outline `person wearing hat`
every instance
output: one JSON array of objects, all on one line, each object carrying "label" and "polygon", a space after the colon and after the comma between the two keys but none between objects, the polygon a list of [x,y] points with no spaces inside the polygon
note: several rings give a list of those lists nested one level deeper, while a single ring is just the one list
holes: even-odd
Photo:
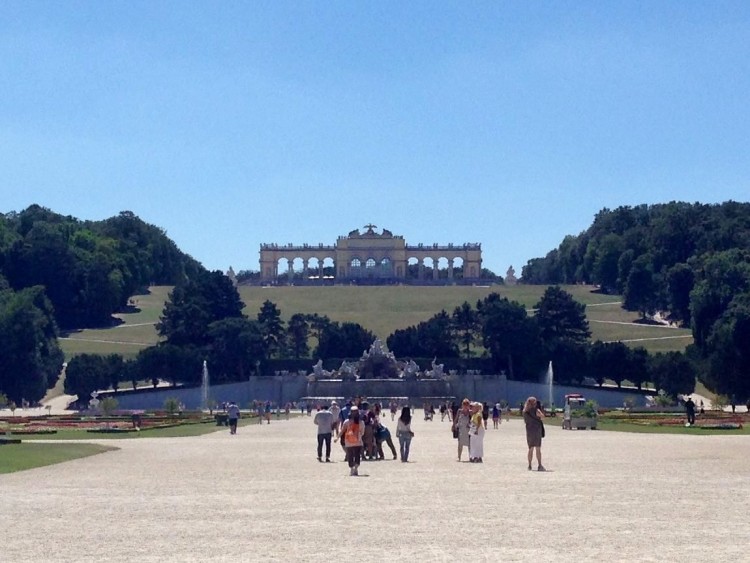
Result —
[{"label": "person wearing hat", "polygon": [[337,438],[339,435],[339,417],[341,409],[335,400],[331,404],[330,411],[333,416],[332,430]]},{"label": "person wearing hat", "polygon": [[350,471],[350,476],[357,476],[359,466],[361,461],[363,446],[363,438],[365,430],[364,420],[361,420],[359,408],[352,405],[349,419],[345,421],[341,429],[342,443],[346,452],[346,458]]}]

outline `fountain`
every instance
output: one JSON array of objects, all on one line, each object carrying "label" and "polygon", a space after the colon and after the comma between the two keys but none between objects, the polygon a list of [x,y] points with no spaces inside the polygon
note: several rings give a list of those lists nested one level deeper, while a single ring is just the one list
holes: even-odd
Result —
[{"label": "fountain", "polygon": [[549,408],[552,409],[554,404],[553,387],[553,370],[552,361],[549,361],[548,368],[546,374],[546,381],[548,385],[549,395]]},{"label": "fountain", "polygon": [[203,362],[202,374],[201,395],[201,410],[208,410],[209,375],[208,372],[207,363],[205,359]]}]

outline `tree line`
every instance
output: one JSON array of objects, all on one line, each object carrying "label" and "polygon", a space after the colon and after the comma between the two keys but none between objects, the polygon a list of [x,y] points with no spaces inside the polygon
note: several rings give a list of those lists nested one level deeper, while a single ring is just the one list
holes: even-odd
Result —
[{"label": "tree line", "polygon": [[[284,323],[278,306],[265,300],[254,319],[243,314],[244,305],[235,286],[219,271],[203,273],[175,287],[166,304],[157,327],[163,341],[156,346],[142,350],[134,360],[125,361],[115,356],[106,357],[77,356],[68,364],[65,391],[87,398],[93,390],[146,379],[192,385],[200,384],[202,360],[206,359],[213,383],[241,381],[272,369],[287,359],[298,360],[316,358],[358,359],[374,340],[372,333],[356,323],[340,323],[320,315],[294,314]],[[632,350],[622,343],[592,343],[584,306],[558,286],[548,288],[536,306],[536,314],[529,314],[522,305],[493,293],[474,306],[466,302],[449,314],[444,310],[418,325],[396,331],[387,338],[388,347],[399,359],[422,358],[456,359],[455,365],[469,365],[478,357],[488,360],[497,374],[504,370],[513,379],[537,380],[551,358],[555,361],[555,380],[559,383],[578,383],[589,377],[602,384],[607,377],[619,384],[627,380],[640,387],[645,382],[652,382],[670,394],[692,392],[695,380],[693,365],[689,358],[678,353],[651,356],[641,348]]]},{"label": "tree line", "polygon": [[698,377],[711,389],[743,401],[750,397],[750,204],[729,201],[718,205],[693,204],[678,202],[650,206],[620,207],[614,210],[605,209],[597,214],[591,227],[577,236],[566,236],[558,247],[544,257],[530,260],[523,269],[522,282],[532,284],[583,283],[599,285],[604,292],[622,294],[624,309],[639,312],[644,317],[660,312],[673,322],[692,329],[694,341],[688,352],[697,368]]},{"label": "tree line", "polygon": [[0,392],[18,405],[23,400],[36,402],[57,382],[64,358],[57,341],[60,330],[109,325],[113,322],[112,314],[125,307],[130,296],[153,284],[175,284],[203,270],[200,264],[180,251],[161,229],[146,223],[127,211],[104,221],[84,221],[55,213],[36,204],[22,211],[0,214],[0,365]]}]

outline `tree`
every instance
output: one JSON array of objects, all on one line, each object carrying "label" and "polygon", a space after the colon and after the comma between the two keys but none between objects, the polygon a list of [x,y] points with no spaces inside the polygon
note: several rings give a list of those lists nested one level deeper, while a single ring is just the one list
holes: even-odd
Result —
[{"label": "tree", "polygon": [[636,259],[631,268],[626,284],[623,299],[623,307],[628,310],[633,311],[637,311],[641,314],[642,318],[646,318],[646,315],[652,315],[656,312],[658,304],[658,286],[652,267],[650,256],[644,255]]},{"label": "tree", "polygon": [[310,327],[306,315],[297,313],[290,318],[287,328],[287,342],[292,356],[296,359],[309,356],[309,347]]},{"label": "tree", "polygon": [[189,346],[202,347],[208,343],[208,327],[212,323],[221,319],[242,317],[243,304],[235,287],[229,279],[220,271],[201,273],[174,288],[170,295],[157,327],[160,336],[166,337],[168,343],[177,346]]},{"label": "tree", "polygon": [[359,358],[375,339],[374,335],[357,323],[341,323],[333,322],[322,331],[320,343],[314,355],[320,358]]},{"label": "tree", "polygon": [[257,317],[258,322],[260,326],[266,352],[268,358],[274,357],[278,357],[283,347],[285,333],[284,324],[281,318],[281,314],[279,309],[273,302],[266,300],[262,305]]},{"label": "tree", "polygon": [[690,323],[690,293],[694,287],[695,279],[693,270],[688,264],[682,263],[678,263],[667,271],[667,295],[668,305],[672,318],[684,326]]},{"label": "tree", "polygon": [[620,388],[622,381],[628,376],[629,349],[623,342],[606,342],[596,341],[591,347],[589,351],[589,367],[590,373],[597,383],[601,386],[607,378],[613,380]]},{"label": "tree", "polygon": [[109,375],[106,363],[103,356],[94,354],[81,354],[72,358],[68,363],[66,369],[66,375],[64,385],[64,391],[68,394],[77,395],[79,404],[83,406],[88,404],[92,392],[106,389],[109,385]]},{"label": "tree", "polygon": [[256,365],[266,357],[266,350],[260,323],[244,318],[230,318],[212,323],[209,328],[210,346],[210,361],[212,377],[215,382],[222,381],[244,381],[254,372]]},{"label": "tree", "polygon": [[511,378],[535,378],[544,367],[544,360],[540,355],[541,343],[538,327],[534,319],[529,318],[524,307],[516,302],[512,302],[505,298],[489,295],[477,308],[481,312],[483,343],[493,359],[496,369],[507,371]]},{"label": "tree", "polygon": [[471,357],[471,346],[477,339],[480,326],[479,316],[469,303],[465,301],[461,306],[455,308],[452,317],[452,323],[453,329],[457,334],[457,339],[464,347],[464,354],[467,359]]},{"label": "tree", "polygon": [[428,320],[407,328],[397,330],[386,339],[387,347],[398,357],[403,358],[455,358],[459,356],[458,347],[453,336],[453,322],[450,316],[443,310]]},{"label": "tree", "polygon": [[695,388],[696,373],[693,365],[685,354],[678,352],[671,352],[667,353],[659,353],[653,356],[651,360],[651,370],[655,385],[659,389],[664,391],[668,395],[676,398],[678,394],[689,394],[693,392]]},{"label": "tree", "polygon": [[55,385],[62,367],[64,357],[57,340],[57,328],[51,304],[41,287],[34,287],[15,292],[11,290],[0,291],[0,371],[0,390],[18,404],[24,399],[33,403],[42,399],[48,389]]},{"label": "tree", "polygon": [[543,296],[535,306],[536,312],[535,316],[542,341],[549,345],[561,340],[565,340],[580,344],[587,342],[591,334],[585,312],[585,305],[577,302],[572,295],[557,286],[552,286],[547,288]]},{"label": "tree", "polygon": [[750,293],[736,295],[723,315],[714,324],[703,351],[707,359],[709,368],[705,378],[715,392],[746,401],[750,396]]}]

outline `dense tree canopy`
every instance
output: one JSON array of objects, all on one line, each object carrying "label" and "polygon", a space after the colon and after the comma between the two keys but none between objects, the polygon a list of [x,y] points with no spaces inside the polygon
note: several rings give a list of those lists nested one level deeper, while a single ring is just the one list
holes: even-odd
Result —
[{"label": "dense tree canopy", "polygon": [[8,398],[18,404],[24,399],[32,403],[41,400],[47,391],[56,384],[63,364],[63,354],[57,342],[57,328],[50,303],[41,287],[32,287],[17,292],[7,289],[0,291],[0,392],[4,393]]},{"label": "dense tree canopy", "polygon": [[196,261],[181,252],[162,230],[145,223],[128,211],[105,221],[81,221],[69,216],[62,216],[37,205],[33,205],[21,212],[0,215],[0,272],[15,290],[39,285],[43,287],[54,308],[57,325],[64,329],[111,324],[111,315],[126,305],[128,297],[152,284],[175,284],[198,273],[202,268]]}]

